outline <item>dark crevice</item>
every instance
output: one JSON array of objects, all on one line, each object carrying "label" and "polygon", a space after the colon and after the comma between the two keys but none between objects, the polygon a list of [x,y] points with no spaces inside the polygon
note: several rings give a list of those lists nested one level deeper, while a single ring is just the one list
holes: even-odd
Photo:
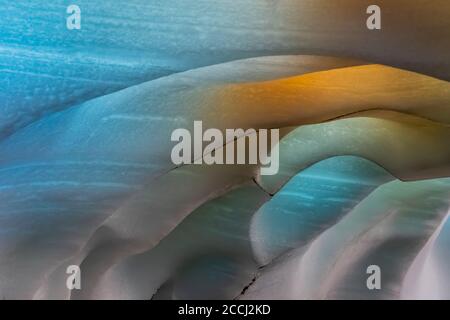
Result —
[{"label": "dark crevice", "polygon": [[274,194],[269,192],[262,187],[257,181],[255,177],[253,177],[252,180],[256,185],[258,188],[271,197],[273,197]]}]

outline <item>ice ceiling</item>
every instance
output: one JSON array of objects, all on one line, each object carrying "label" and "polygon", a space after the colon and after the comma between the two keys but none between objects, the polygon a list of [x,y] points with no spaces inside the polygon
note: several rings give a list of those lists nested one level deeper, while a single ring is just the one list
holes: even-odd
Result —
[{"label": "ice ceiling", "polygon": [[[450,299],[450,97],[450,4],[447,0],[377,1],[383,12],[383,30],[371,31],[364,27],[369,0],[185,0],[73,1],[82,8],[82,30],[66,30],[66,1],[0,1],[0,297],[10,299],[380,299],[427,298]],[[188,165],[175,167],[170,160],[172,130],[190,126],[194,120],[202,120],[206,128],[281,128],[280,171],[276,176],[260,176],[256,165]],[[382,269],[382,289],[366,289],[366,267],[375,263]],[[66,289],[66,267],[75,264],[81,268],[82,290]]]}]

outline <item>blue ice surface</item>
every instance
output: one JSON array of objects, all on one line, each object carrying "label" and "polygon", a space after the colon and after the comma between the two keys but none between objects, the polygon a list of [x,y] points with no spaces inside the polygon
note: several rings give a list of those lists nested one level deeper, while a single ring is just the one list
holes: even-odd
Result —
[{"label": "blue ice surface", "polygon": [[[69,106],[137,84],[174,73],[200,67],[243,58],[292,52],[296,42],[282,27],[269,19],[273,9],[271,3],[252,0],[236,1],[222,0],[199,0],[195,1],[175,0],[142,0],[116,1],[86,0],[69,1],[55,0],[50,2],[39,0],[16,1],[0,0],[0,139],[48,113],[64,109]],[[71,4],[77,4],[81,10],[81,30],[70,30],[66,28],[67,8]]]},{"label": "blue ice surface", "polygon": [[372,191],[380,185],[394,179],[389,173],[376,164],[363,158],[352,156],[339,156],[324,160],[313,165],[297,174],[274,196],[272,200],[262,207],[256,215],[253,228],[257,231],[258,241],[261,241],[267,256],[272,258],[287,250],[300,247],[306,244],[316,235],[335,223],[347,213]]},{"label": "blue ice surface", "polygon": [[[435,13],[436,19],[431,23],[426,18],[427,12],[412,4],[406,12],[398,11],[400,22],[402,15],[414,13],[431,36],[412,43],[409,33],[399,32],[403,28],[394,24],[388,38],[379,36],[368,42],[365,28],[355,29],[348,16],[360,7],[357,0],[349,0],[343,14],[336,3],[324,0],[316,1],[298,0],[283,1],[267,0],[133,0],[121,1],[83,0],[70,1],[64,0],[45,1],[41,0],[14,1],[0,0],[0,139],[44,115],[123,88],[185,70],[251,57],[297,54],[311,54],[350,57],[391,65],[448,78],[447,36],[448,24],[444,11]],[[73,3],[81,8],[81,30],[68,30],[66,24],[66,9]],[[337,13],[336,19],[328,19],[330,12]],[[385,4],[393,10],[398,6]],[[342,25],[341,17],[347,18]]]}]

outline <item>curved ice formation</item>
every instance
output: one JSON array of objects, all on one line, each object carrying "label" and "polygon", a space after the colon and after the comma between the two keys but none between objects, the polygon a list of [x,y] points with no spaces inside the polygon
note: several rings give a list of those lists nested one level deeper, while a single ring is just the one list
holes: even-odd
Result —
[{"label": "curved ice formation", "polygon": [[[294,100],[302,97],[292,89],[307,92],[322,80],[325,84],[342,79],[341,73],[346,74],[348,86],[356,78],[367,79],[374,74],[384,74],[386,80],[391,78],[393,82],[401,75],[401,81],[380,93],[386,82],[374,80],[373,88],[365,83],[360,86],[369,93],[380,89],[379,99],[382,103],[390,95],[396,109],[402,111],[406,110],[437,119],[437,114],[442,115],[440,105],[446,104],[448,87],[441,81],[411,73],[380,66],[364,66],[360,67],[339,69],[286,79],[240,84],[220,84],[215,87],[204,87],[206,95],[194,83],[191,88],[168,95],[176,86],[185,85],[184,75],[166,78],[103,97],[55,115],[44,118],[11,136],[0,144],[0,148],[6,156],[1,159],[3,179],[3,215],[14,215],[14,225],[31,232],[4,234],[4,242],[16,248],[13,256],[6,250],[2,252],[3,260],[2,273],[9,275],[2,285],[12,296],[21,296],[26,292],[33,295],[50,273],[49,266],[62,263],[79,250],[94,231],[101,226],[106,219],[132,195],[139,192],[154,179],[171,168],[167,155],[171,144],[161,144],[162,137],[169,135],[171,129],[184,123],[182,116],[194,118],[201,115],[207,124],[216,122],[207,110],[224,109],[221,124],[232,123],[245,127],[259,127],[270,126],[267,120],[256,118],[251,109],[259,106],[265,117],[278,125],[280,121],[286,121],[283,125],[292,125],[296,116],[299,124],[335,117],[337,109],[343,117],[349,112],[372,108],[361,103],[363,93],[353,102],[348,98],[345,107],[339,99],[330,100],[323,93],[321,107],[317,109],[318,102],[303,98],[304,103],[311,106],[297,109],[290,106],[302,103]],[[446,125],[424,120],[410,119],[406,116],[407,127],[424,127],[423,131],[411,132],[425,141],[432,141],[430,152],[437,156],[431,160],[446,159],[446,149],[439,146],[447,137]],[[295,94],[291,99],[287,93],[282,98],[272,101],[284,112],[274,110],[270,99],[259,105],[257,100],[251,100],[244,92],[252,87],[259,92],[270,92],[265,89],[272,87]],[[114,242],[104,247],[103,255],[110,258],[102,261],[109,268],[109,260],[124,257],[144,249],[152,242],[151,238],[124,255],[116,252],[129,250],[128,243],[117,251]],[[145,112],[172,112],[168,106],[172,106],[182,114],[171,122],[163,116],[156,117],[130,113],[126,109],[140,109]],[[246,117],[231,118],[234,113],[233,97],[239,98],[248,109],[247,124],[243,123]],[[188,97],[203,97],[203,104],[195,105],[199,111],[182,112],[185,104],[193,102]],[[412,101],[410,96],[416,86],[422,88],[426,86],[434,95],[423,96]],[[25,278],[31,260],[34,271],[21,289],[15,285],[15,275]],[[204,97],[221,95],[220,103],[213,105]],[[120,140],[111,135],[109,124],[115,124],[114,132],[121,133]],[[179,206],[194,209],[191,202],[181,202]],[[151,123],[163,120],[166,126],[156,127]],[[162,237],[175,225],[162,228]],[[243,174],[249,179],[256,176],[251,171]],[[294,112],[289,119],[285,113],[290,107]],[[40,218],[29,215],[37,210],[41,212]],[[372,97],[370,104],[377,100],[377,96],[371,93]],[[131,238],[140,236],[132,233],[137,229],[131,229]],[[167,89],[157,91],[149,89],[155,87]],[[124,130],[130,122],[133,130]],[[167,215],[169,223],[178,223]],[[131,104],[141,99],[147,103]],[[183,209],[180,213],[186,215],[190,210]],[[350,107],[357,101],[360,108]],[[316,107],[314,118],[309,114]],[[40,224],[39,219],[45,219],[46,224]],[[15,258],[15,264],[10,264],[11,257]],[[417,125],[422,120],[426,125]],[[30,251],[30,240],[34,250]],[[334,96],[332,88],[328,93]],[[166,109],[158,109],[162,104]],[[236,179],[242,179],[239,173]]]},{"label": "curved ice formation", "polygon": [[[449,1],[381,1],[384,32],[370,32],[361,23],[367,5],[363,1],[291,0],[271,1],[249,0],[148,1],[136,0],[113,4],[95,0],[77,0],[84,14],[81,31],[71,32],[64,27],[65,1],[56,0],[43,7],[39,1],[14,2],[0,0],[0,239],[0,294],[1,298],[52,299],[148,299],[295,298],[346,299],[448,298],[449,260],[449,222],[443,222],[449,206],[450,146]],[[182,127],[190,129],[194,120],[202,120],[205,128],[281,128],[279,174],[260,177],[258,165],[175,166],[170,159],[172,130]],[[366,268],[373,263],[382,269],[382,290],[370,291],[366,286]],[[66,267],[73,264],[82,267],[82,290],[68,290]]]},{"label": "curved ice formation", "polygon": [[90,99],[140,83],[186,70],[235,60],[263,56],[293,54],[308,54],[355,58],[412,70],[450,80],[450,66],[448,60],[450,29],[448,14],[450,6],[446,0],[434,0],[432,7],[424,0],[379,1],[383,8],[383,23],[386,33],[373,33],[366,29],[360,17],[364,15],[368,4],[357,0],[341,0],[339,4],[324,0],[317,0],[312,4],[306,0],[261,1],[257,0],[199,0],[195,1],[175,0],[168,2],[157,0],[134,0],[118,3],[108,3],[97,0],[78,0],[77,4],[84,15],[81,29],[75,32],[66,29],[64,16],[68,5],[65,1],[57,0],[43,6],[39,0],[32,0],[25,3],[2,0],[0,4],[1,19],[0,62],[2,66],[0,81],[0,110],[5,113],[0,118],[0,137],[7,135],[48,113],[63,109]]},{"label": "curved ice formation", "polygon": [[449,214],[446,218],[427,243],[411,265],[405,278],[402,287],[401,298],[404,299],[450,299],[450,291],[448,286],[449,280],[448,272],[450,265],[450,261],[448,251],[448,246],[450,242],[449,235]]},{"label": "curved ice formation", "polygon": [[[95,273],[102,273],[119,261],[127,257],[150,249],[156,244],[195,208],[213,197],[219,196],[224,193],[231,187],[256,179],[258,175],[255,166],[208,166],[187,166],[179,168],[159,177],[131,198],[108,218],[94,234],[81,252],[70,262],[63,262],[63,266],[73,263],[78,264],[92,251],[94,259],[101,250],[101,264]],[[354,154],[376,159],[377,151],[374,147],[377,143],[386,146],[386,141],[391,141],[396,145],[411,145],[410,153],[416,149],[421,138],[424,142],[423,145],[430,149],[430,153],[437,154],[443,150],[447,140],[446,128],[439,124],[400,114],[378,112],[374,113],[365,113],[353,118],[336,120],[325,124],[302,127],[285,136],[281,142],[291,146],[281,153],[281,164],[285,163],[293,158],[300,167],[305,167],[315,161],[319,161],[330,156],[330,152],[320,138],[317,143],[323,148],[313,148],[307,135],[308,129],[312,133],[311,137],[322,137],[327,135],[317,134],[317,130],[326,130],[335,125],[345,137],[345,128],[356,129],[358,125],[366,127],[367,142],[362,142],[348,150],[348,139],[343,139],[339,144],[337,140],[332,144],[335,152],[345,154],[351,150]],[[359,179],[363,184],[367,183],[367,193],[371,188],[370,183],[380,184],[390,177],[385,171],[372,167],[361,160],[348,160],[344,157],[342,161],[335,160],[329,161],[328,170],[321,173],[325,178],[329,177],[334,184],[339,183],[331,178],[335,175],[332,171],[342,166],[343,174],[354,171],[354,176],[348,179]],[[427,158],[410,157],[404,148],[404,157],[394,157],[386,158],[379,162],[392,169],[394,174],[401,175],[407,167],[440,168],[436,163],[429,163],[425,166]],[[278,230],[276,221],[271,222],[269,217],[268,227],[263,233],[263,237],[271,237],[279,241],[286,241],[283,233],[288,237],[289,231],[282,228],[285,218],[278,222],[282,224]],[[415,131],[410,126],[419,124],[424,128],[423,135],[414,135]],[[188,178],[197,188],[186,188],[182,182]],[[66,276],[64,272],[59,272],[56,282],[63,283],[62,279]],[[355,195],[365,193],[361,186],[356,186]],[[175,202],[168,201],[174,191],[179,200]],[[387,118],[389,126],[377,134]],[[378,130],[371,132],[369,123],[377,126]],[[309,149],[300,149],[304,140]],[[303,132],[303,140],[298,140],[298,132]],[[335,206],[330,206],[327,210],[338,210],[334,201]],[[259,211],[253,219],[261,219]],[[441,163],[447,163],[445,153]],[[373,171],[372,175],[363,172],[365,167],[368,172]],[[320,203],[316,203],[316,210],[320,210]],[[294,234],[301,234],[302,226]],[[333,216],[329,223],[335,220],[338,216]],[[396,126],[404,130],[393,130]],[[269,247],[277,245],[273,243],[268,243]],[[336,202],[340,196],[335,193]],[[274,198],[275,202],[282,193]],[[90,270],[85,270],[85,274],[89,274]],[[256,242],[259,247],[263,242]],[[408,142],[411,138],[415,143]],[[289,246],[296,246],[292,242]]]},{"label": "curved ice formation", "polygon": [[277,192],[292,176],[316,162],[331,156],[352,155],[363,157],[378,164],[402,180],[412,180],[446,176],[450,175],[450,148],[447,147],[450,136],[450,127],[444,123],[438,123],[422,118],[400,113],[383,110],[377,110],[358,113],[333,121],[294,128],[281,140],[279,146],[281,155],[279,172],[272,176],[263,176],[259,178],[261,186],[271,193]]},{"label": "curved ice formation", "polygon": [[291,179],[271,200],[260,208],[253,216],[250,232],[255,255],[259,262],[264,265],[288,250],[305,246],[318,235],[338,221],[354,206],[380,185],[394,179],[391,175],[381,168],[370,161],[355,157],[347,157],[335,157],[324,160],[302,171]]},{"label": "curved ice formation", "polygon": [[[228,273],[228,282],[233,288],[211,286],[202,298],[208,298],[209,294],[215,292],[216,297],[231,299],[239,294],[243,286],[250,281],[257,268],[257,264],[252,258],[250,242],[248,230],[251,217],[257,208],[270,197],[255,185],[238,188],[221,197],[209,202],[195,210],[152,250],[126,259],[107,271],[100,278],[98,272],[88,274],[93,277],[87,279],[91,285],[75,293],[75,298],[124,298],[146,299],[151,298],[166,282],[173,281],[176,288],[184,280],[179,280],[189,268],[192,260],[196,260],[208,255],[222,256],[238,264],[234,273]],[[93,255],[94,260],[90,259],[83,261],[81,268],[86,269],[95,268],[101,255]],[[176,297],[178,291],[174,289],[173,293]],[[221,295],[218,290],[225,291]]]},{"label": "curved ice formation", "polygon": [[[449,204],[449,178],[423,181],[409,182],[394,181],[381,186],[360,203],[338,223],[320,235],[307,247],[299,248],[282,258],[272,262],[261,273],[253,284],[241,298],[245,298],[324,299],[345,299],[358,297],[368,299],[391,299],[400,298],[402,281],[415,257],[448,212]],[[366,284],[367,275],[366,268],[374,263],[384,271],[381,289],[372,291],[367,289]]]}]

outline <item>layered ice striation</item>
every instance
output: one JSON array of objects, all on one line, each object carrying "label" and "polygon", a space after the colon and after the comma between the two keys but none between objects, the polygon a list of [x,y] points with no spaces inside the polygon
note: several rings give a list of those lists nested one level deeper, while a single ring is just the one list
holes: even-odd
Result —
[{"label": "layered ice striation", "polygon": [[[68,299],[170,299],[297,298],[346,299],[448,298],[449,228],[448,224],[450,159],[450,61],[450,4],[447,0],[381,1],[384,33],[365,29],[366,2],[358,0],[329,1],[325,0],[197,0],[133,0],[117,3],[94,0],[75,1],[81,9],[81,30],[66,29],[67,1],[57,0],[43,5],[42,1],[15,2],[0,0],[0,297],[5,298]],[[188,165],[177,167],[170,160],[172,130],[191,127],[194,120],[202,120],[205,128],[281,128],[280,170],[275,176],[260,176],[258,165]],[[383,270],[382,291],[368,291],[365,286],[366,266],[377,263]],[[68,291],[66,267],[78,264],[82,269],[82,290]]]}]

